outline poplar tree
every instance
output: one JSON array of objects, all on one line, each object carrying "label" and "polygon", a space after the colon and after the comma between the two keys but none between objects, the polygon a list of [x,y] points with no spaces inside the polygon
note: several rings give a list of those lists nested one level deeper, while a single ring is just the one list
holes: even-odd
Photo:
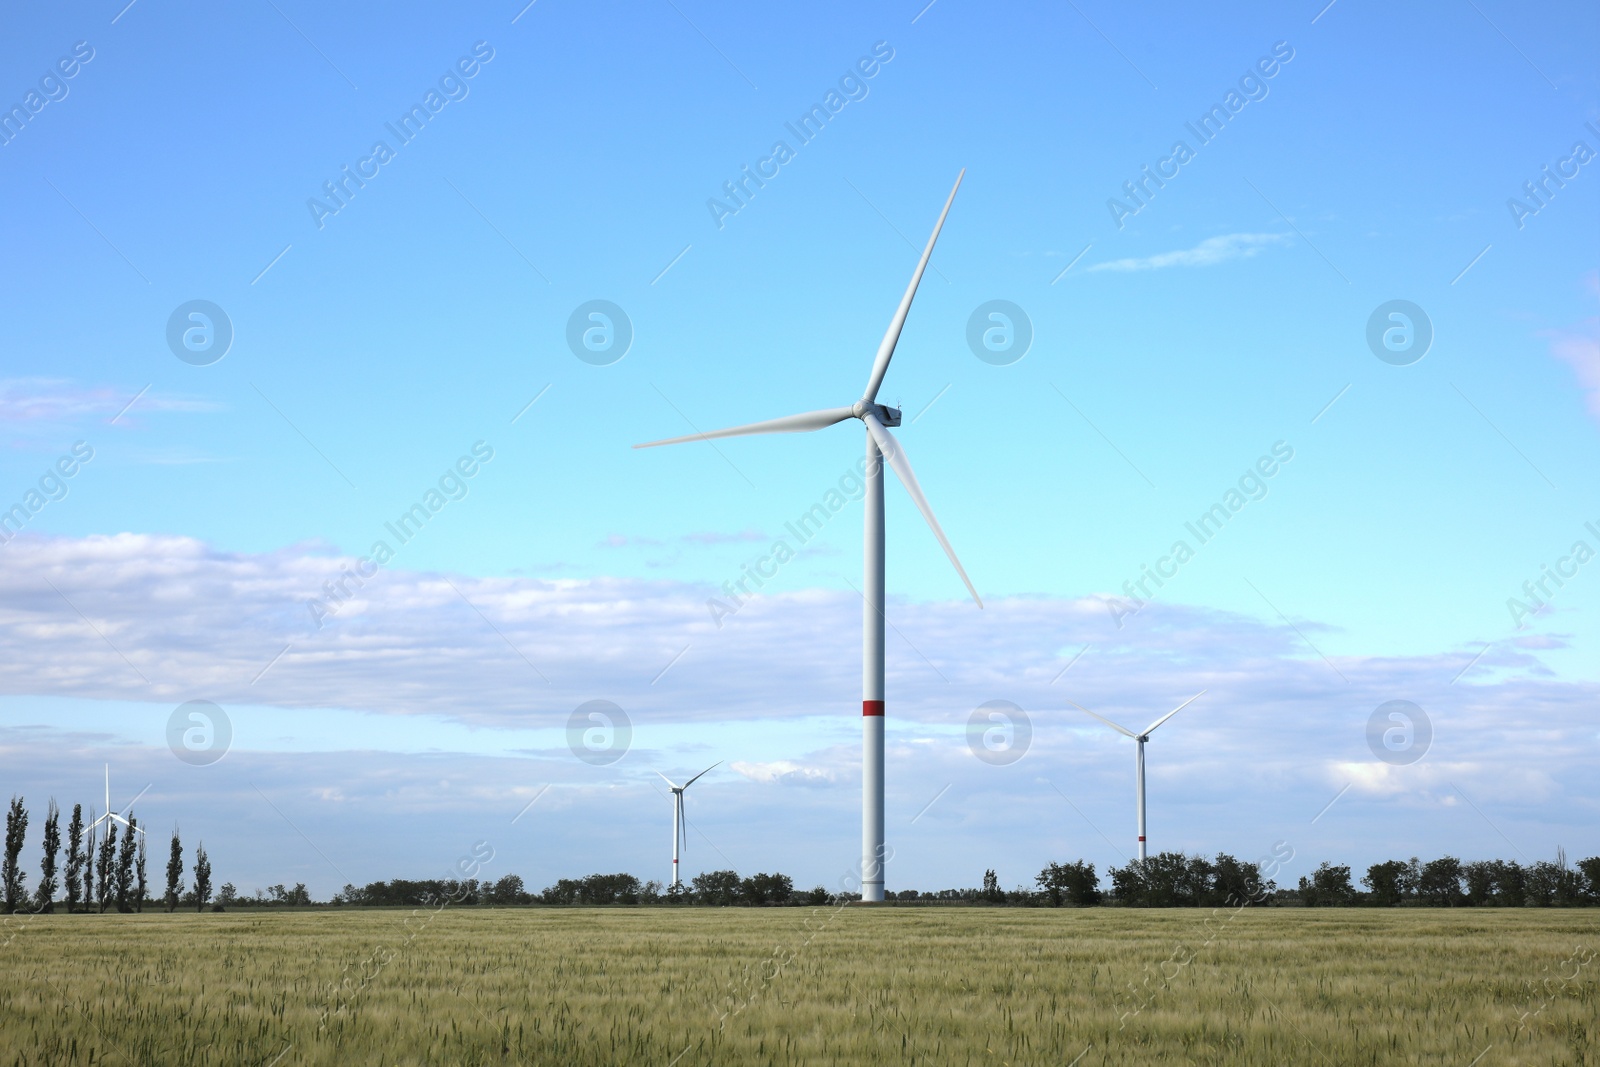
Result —
[{"label": "poplar tree", "polygon": [[142,906],[147,898],[148,892],[146,861],[146,854],[147,834],[141,834],[138,844],[136,863],[136,887],[135,910],[142,914]]},{"label": "poplar tree", "polygon": [[112,881],[117,839],[117,829],[115,823],[108,821],[106,831],[99,844],[95,873],[98,911],[103,914],[111,897]]},{"label": "poplar tree", "polygon": [[93,874],[96,856],[96,831],[93,816],[93,809],[91,808],[83,866],[83,900],[85,912],[91,909],[94,905],[93,882]]},{"label": "poplar tree", "polygon": [[128,824],[117,858],[115,878],[115,891],[117,911],[125,913],[131,910],[129,906],[133,885],[134,864],[137,829],[137,821],[130,812]]},{"label": "poplar tree", "polygon": [[183,871],[182,849],[178,827],[175,827],[172,835],[167,870],[167,884],[165,896],[166,911],[171,912],[176,910],[183,887],[182,877]]},{"label": "poplar tree", "polygon": [[54,897],[58,887],[58,858],[60,851],[59,810],[53,798],[49,803],[43,838],[43,858],[41,862],[41,879],[36,895],[36,910],[53,913]]},{"label": "poplar tree", "polygon": [[81,804],[75,804],[72,819],[69,825],[67,859],[65,872],[66,888],[66,905],[69,913],[75,910],[81,898],[82,876],[84,865],[84,856],[82,850],[84,825],[82,815]]},{"label": "poplar tree", "polygon": [[194,894],[196,899],[197,911],[203,912],[210,899],[212,891],[211,882],[211,864],[202,843],[197,845],[195,860],[194,877]]},{"label": "poplar tree", "polygon": [[12,913],[26,904],[25,880],[26,876],[20,865],[20,854],[24,845],[28,816],[21,797],[13,795],[7,815],[6,823],[3,866],[0,866],[0,882],[3,886],[3,903],[5,913]]}]

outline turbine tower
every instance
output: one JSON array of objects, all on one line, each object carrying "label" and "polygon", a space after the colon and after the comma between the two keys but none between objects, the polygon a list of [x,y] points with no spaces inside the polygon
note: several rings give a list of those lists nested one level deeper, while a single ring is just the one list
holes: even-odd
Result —
[{"label": "turbine tower", "polygon": [[[105,768],[105,813],[92,821],[88,829],[92,832],[103,822],[107,824],[109,829],[110,823],[121,823],[125,831],[131,830],[140,834],[145,834],[143,828],[131,823],[122,814],[113,812],[110,805],[109,782],[109,764]],[[122,811],[128,811],[150,786],[146,786]]]},{"label": "turbine tower", "polygon": [[673,819],[672,877],[671,885],[676,886],[682,885],[679,873],[680,839],[686,848],[686,830],[683,794],[689,786],[720,763],[718,761],[690,779],[681,786],[675,784],[661,772],[657,772],[670,787],[674,803]]},{"label": "turbine tower", "polygon": [[959,175],[877,352],[863,396],[851,406],[827,409],[704,433],[700,433],[633,446],[639,448],[744,435],[816,431],[852,418],[860,420],[866,428],[866,489],[864,501],[863,732],[862,901],[881,902],[884,898],[884,735],[885,533],[882,465],[887,461],[916,505],[979,608],[983,605],[922,492],[903,449],[888,428],[901,425],[901,411],[877,403],[877,397],[915,295],[965,171]]},{"label": "turbine tower", "polygon": [[1071,701],[1069,703],[1128,737],[1136,741],[1136,790],[1138,855],[1141,863],[1146,859],[1146,802],[1144,746],[1153,731],[1203,694],[1204,689],[1158,719],[1143,731],[1137,734],[1114,722]]}]

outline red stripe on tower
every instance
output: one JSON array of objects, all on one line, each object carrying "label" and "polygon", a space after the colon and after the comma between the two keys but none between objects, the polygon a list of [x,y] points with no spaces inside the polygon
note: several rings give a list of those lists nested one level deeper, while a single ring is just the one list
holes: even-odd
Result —
[{"label": "red stripe on tower", "polygon": [[878,716],[880,717],[884,715],[884,701],[880,700],[863,700],[863,716]]}]

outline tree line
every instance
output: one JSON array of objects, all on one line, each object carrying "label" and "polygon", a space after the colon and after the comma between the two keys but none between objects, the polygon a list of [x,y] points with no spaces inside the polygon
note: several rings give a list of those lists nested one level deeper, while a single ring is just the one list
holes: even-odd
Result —
[{"label": "tree line", "polygon": [[1323,862],[1310,877],[1300,877],[1296,896],[1304,906],[1436,906],[1570,907],[1600,904],[1600,857],[1589,857],[1570,866],[1560,849],[1556,861],[1537,861],[1526,866],[1499,860],[1464,862],[1450,855],[1423,863],[1415,856],[1408,861],[1391,860],[1370,866],[1361,880],[1364,892],[1351,884],[1351,868]]},{"label": "tree line", "polygon": [[[922,891],[910,889],[888,894],[896,902],[1050,907],[1427,906],[1600,906],[1600,856],[1570,864],[1560,851],[1556,859],[1523,865],[1499,860],[1464,862],[1449,856],[1427,862],[1390,860],[1369,866],[1359,888],[1352,884],[1351,868],[1325,862],[1293,888],[1280,888],[1275,879],[1289,854],[1251,863],[1221,852],[1213,858],[1170,851],[1107,869],[1105,886],[1094,864],[1086,861],[1051,862],[1035,876],[1033,885],[1002,890],[995,870],[985,870],[981,887]],[[821,905],[848,897],[821,887],[797,891],[789,875],[764,873],[744,878],[732,869],[701,873],[679,888],[627,874],[596,874],[577,879],[561,879],[539,892],[529,892],[520,876],[511,873],[495,881],[433,879],[374,882],[362,887],[348,885],[329,902],[338,906],[415,906],[446,899],[458,905],[630,905],[787,906]]]},{"label": "tree line", "polygon": [[1449,855],[1425,862],[1417,858],[1384,861],[1369,866],[1356,887],[1351,867],[1322,862],[1311,875],[1299,877],[1295,888],[1279,888],[1266,871],[1280,863],[1246,864],[1223,852],[1213,860],[1171,851],[1109,869],[1110,891],[1103,894],[1092,863],[1049,864],[1036,878],[1036,893],[1021,887],[1010,895],[986,884],[988,900],[998,903],[1092,906],[1100,904],[1141,907],[1210,907],[1271,904],[1282,906],[1426,906],[1571,907],[1600,905],[1600,856],[1569,864],[1564,851],[1558,849],[1557,858],[1527,864],[1495,860],[1465,862]]},{"label": "tree line", "polygon": [[21,797],[13,796],[7,810],[3,860],[0,864],[0,910],[7,914],[55,912],[58,902],[69,912],[142,912],[146,903],[159,904],[170,912],[189,905],[203,911],[212,900],[211,863],[202,843],[195,849],[192,887],[185,885],[183,850],[179,830],[174,826],[170,844],[165,894],[153,899],[147,877],[146,835],[130,809],[124,830],[107,818],[102,831],[94,820],[85,824],[81,805],[74,805],[63,850],[59,809],[53,798],[48,805],[42,838],[39,884],[30,892],[27,886],[29,875],[21,858],[30,816]]},{"label": "tree line", "polygon": [[[243,897],[230,882],[213,891],[211,864],[202,842],[194,851],[191,883],[185,883],[184,849],[176,826],[170,840],[164,894],[153,897],[146,876],[146,839],[130,810],[125,831],[108,819],[102,832],[75,804],[63,844],[58,806],[51,800],[45,817],[38,885],[29,893],[22,855],[29,818],[21,797],[13,797],[7,813],[0,885],[4,913],[49,913],[60,903],[68,912],[142,912],[147,902],[170,911],[285,906],[415,907],[443,901],[470,906],[550,905],[814,906],[852,898],[821,886],[799,891],[788,874],[760,873],[744,878],[735,870],[712,870],[674,887],[621,872],[560,879],[540,891],[529,891],[520,875],[508,874],[496,880],[438,879],[376,881],[360,887],[348,883],[325,904],[314,900],[304,884],[279,884]],[[1170,851],[1106,870],[1106,887],[1092,862],[1050,862],[1027,886],[1004,891],[994,870],[985,870],[981,887],[926,892],[910,889],[887,894],[895,902],[1063,907],[1422,906],[1574,907],[1600,905],[1600,855],[1570,864],[1560,849],[1555,860],[1524,864],[1498,860],[1464,862],[1456,858],[1389,860],[1370,865],[1356,886],[1351,867],[1324,862],[1292,888],[1280,888],[1274,879],[1293,852],[1249,863],[1222,852],[1213,858]]]},{"label": "tree line", "polygon": [[657,880],[644,881],[628,873],[590,875],[576,879],[564,878],[538,892],[529,891],[520,875],[508,874],[495,881],[436,879],[378,881],[362,887],[347,885],[329,902],[336,906],[418,906],[445,899],[459,905],[638,905],[795,906],[827,904],[835,896],[822,886],[796,892],[790,875],[761,873],[744,878],[731,869],[699,873],[688,883],[670,887]]}]

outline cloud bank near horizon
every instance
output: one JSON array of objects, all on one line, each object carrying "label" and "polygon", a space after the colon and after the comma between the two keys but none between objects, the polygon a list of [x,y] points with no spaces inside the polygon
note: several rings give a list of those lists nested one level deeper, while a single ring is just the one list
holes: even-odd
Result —
[{"label": "cloud bank near horizon", "polygon": [[[180,535],[122,534],[74,539],[20,535],[0,551],[0,692],[156,703],[195,699],[290,708],[341,708],[385,714],[441,716],[479,727],[534,728],[558,725],[584,699],[607,698],[670,723],[830,714],[859,700],[861,600],[854,592],[810,589],[754,598],[718,620],[707,607],[713,588],[669,581],[479,577],[394,569],[352,583],[357,561],[308,544],[262,553],[227,552]],[[890,713],[926,722],[954,721],[987,699],[1011,699],[1026,708],[1065,708],[1068,697],[1111,716],[1140,720],[1203,688],[1217,705],[1304,722],[1401,698],[1452,708],[1506,706],[1573,710],[1595,694],[1594,685],[1557,680],[1539,654],[1565,644],[1557,633],[1498,641],[1474,659],[1474,650],[1442,650],[1431,655],[1322,658],[1310,643],[1321,629],[1313,620],[1287,625],[1201,607],[1153,603],[1120,630],[1103,596],[1000,597],[981,612],[965,601],[890,604]],[[320,618],[310,601],[336,607]]]},{"label": "cloud bank near horizon", "polygon": [[[627,579],[547,580],[380,570],[318,631],[304,603],[354,563],[313,544],[260,553],[226,552],[187,537],[126,534],[78,539],[19,536],[0,551],[0,691],[11,696],[0,752],[13,786],[46,795],[112,758],[117,781],[157,783],[140,808],[221,842],[241,880],[281,880],[272,865],[295,864],[320,888],[409,871],[407,837],[390,829],[395,811],[409,811],[450,847],[480,833],[526,850],[525,874],[554,877],[609,864],[649,870],[660,812],[654,770],[693,771],[722,758],[726,767],[697,785],[701,861],[824,877],[855,850],[859,799],[859,596],[810,589],[752,600],[717,628],[705,606],[711,587]],[[1595,755],[1597,684],[1559,679],[1539,657],[1562,640],[1549,634],[1426,655],[1321,659],[1303,640],[1321,632],[1313,621],[1284,625],[1194,606],[1152,604],[1120,631],[1100,598],[997,597],[984,612],[963,601],[889,604],[890,812],[903,850],[901,884],[940,885],[996,853],[1023,865],[1067,852],[1121,862],[1132,764],[1126,741],[1069,707],[1069,699],[1139,727],[1203,688],[1207,694],[1161,730],[1152,753],[1152,792],[1161,805],[1159,840],[1170,847],[1264,849],[1289,821],[1299,842],[1351,860],[1375,849],[1537,852],[1550,835],[1582,850],[1572,827],[1596,821],[1585,784]],[[105,733],[36,723],[32,696],[146,704],[160,720],[185,699],[213,699],[263,737],[273,710],[343,708],[368,713],[359,743],[278,751],[237,746],[215,767],[187,768],[159,745],[130,743],[108,719]],[[595,697],[616,701],[634,718],[635,748],[615,767],[584,765],[560,741],[572,709]],[[548,731],[501,753],[405,750],[381,725],[384,715],[455,721],[475,730]],[[1432,751],[1414,766],[1379,762],[1366,743],[1369,716],[1391,699],[1413,700],[1432,718]],[[1014,700],[1031,719],[1032,745],[1018,763],[1000,766],[975,758],[972,745],[991,724],[974,710],[993,699]],[[1336,810],[1313,827],[1307,821],[1337,796]],[[548,785],[527,818],[512,818]]]}]

